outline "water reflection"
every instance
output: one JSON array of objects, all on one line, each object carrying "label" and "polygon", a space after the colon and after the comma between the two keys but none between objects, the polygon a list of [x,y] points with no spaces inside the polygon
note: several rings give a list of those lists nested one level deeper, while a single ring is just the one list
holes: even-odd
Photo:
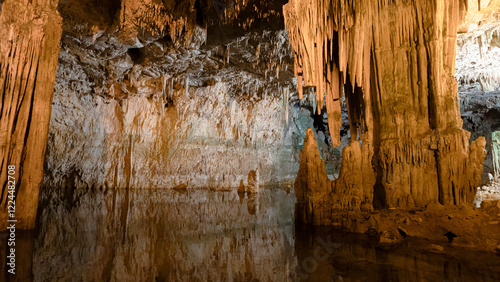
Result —
[{"label": "water reflection", "polygon": [[296,272],[300,280],[315,281],[464,281],[500,281],[500,258],[492,253],[482,253],[462,251],[452,255],[423,253],[413,250],[415,246],[422,244],[420,240],[410,240],[405,244],[382,247],[363,234],[344,234],[333,229],[324,227],[307,228],[297,226],[295,242],[298,265]]},{"label": "water reflection", "polygon": [[[410,252],[403,246],[389,250],[380,249],[363,235],[344,234],[328,228],[293,226],[293,215],[295,200],[293,192],[278,188],[267,188],[254,195],[231,192],[216,192],[205,190],[188,190],[186,194],[168,190],[141,190],[67,191],[59,195],[43,193],[37,232],[23,232],[18,234],[18,274],[14,277],[6,275],[5,268],[6,248],[2,248],[0,255],[4,267],[0,277],[15,278],[19,281],[155,281],[296,281],[300,280],[319,281],[468,281],[474,278],[484,281],[500,281],[500,259],[492,254],[484,254],[472,261],[466,254],[462,260],[441,255]],[[1,243],[6,246],[6,233],[0,235]]]},{"label": "water reflection", "polygon": [[263,281],[278,277],[287,278],[296,264],[296,259],[293,255],[293,227],[292,214],[294,202],[293,197],[285,197],[285,192],[277,189],[265,189],[259,194],[260,200],[246,197],[241,205],[236,192],[190,191],[184,194],[166,190],[110,190],[105,193],[86,193],[76,196],[77,208],[68,209],[54,200],[43,210],[40,223],[41,231],[35,243],[33,270],[35,278],[43,279],[50,277],[68,281],[75,278],[87,281],[180,281],[207,280],[214,281],[241,280],[250,281],[255,279]]}]

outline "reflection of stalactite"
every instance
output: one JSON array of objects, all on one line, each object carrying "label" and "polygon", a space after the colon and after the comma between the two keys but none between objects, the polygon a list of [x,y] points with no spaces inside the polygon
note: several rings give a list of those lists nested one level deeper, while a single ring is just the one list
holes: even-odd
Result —
[{"label": "reflection of stalactite", "polygon": [[[293,253],[294,236],[290,213],[295,202],[292,197],[283,197],[284,192],[270,189],[262,192],[266,195],[259,200],[259,212],[253,215],[249,214],[246,206],[240,206],[234,193],[214,192],[203,189],[194,189],[183,195],[169,189],[110,189],[105,192],[85,189],[78,191],[78,203],[67,209],[62,207],[68,204],[66,199],[50,192],[42,192],[42,199],[46,199],[43,212],[40,216],[40,236],[36,238],[37,248],[31,250],[23,247],[23,237],[16,233],[20,244],[18,250],[16,240],[16,261],[19,272],[16,277],[22,278],[24,274],[34,273],[36,280],[46,281],[57,277],[64,281],[82,280],[93,281],[107,281],[115,279],[122,281],[153,281],[157,280],[174,281],[178,276],[190,281],[205,280],[208,272],[213,281],[230,281],[237,277],[245,277],[246,269],[241,267],[247,261],[258,261],[261,266],[271,266],[255,272],[253,277],[260,281],[278,281],[296,267],[296,260]],[[169,265],[159,273],[157,269],[158,265]],[[222,271],[212,271],[222,264],[226,265]],[[225,236],[213,236],[222,232]],[[0,239],[1,244],[6,239]]]},{"label": "reflection of stalactite", "polygon": [[247,193],[248,197],[247,207],[249,214],[254,215],[255,215],[258,213],[259,205],[259,195],[254,193]]},{"label": "reflection of stalactite", "polygon": [[244,204],[243,203],[245,197],[245,193],[243,191],[243,193],[238,191],[237,193],[239,200],[240,204]]}]

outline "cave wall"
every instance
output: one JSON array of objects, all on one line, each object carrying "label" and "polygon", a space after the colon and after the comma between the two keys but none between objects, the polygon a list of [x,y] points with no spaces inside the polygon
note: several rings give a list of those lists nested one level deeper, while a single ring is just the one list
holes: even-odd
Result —
[{"label": "cave wall", "polygon": [[[248,172],[259,169],[261,185],[293,180],[298,169],[298,155],[303,141],[305,129],[312,126],[311,113],[295,106],[298,102],[293,85],[293,60],[286,33],[283,29],[281,2],[242,1],[235,5],[230,0],[222,7],[194,1],[169,2],[141,1],[123,1],[117,4],[94,5],[90,2],[68,1],[58,7],[65,21],[57,74],[45,166],[44,186],[48,189],[101,188],[172,188],[176,187],[226,189],[239,186],[241,180],[246,186]],[[96,13],[111,16],[102,18],[95,18]]]},{"label": "cave wall", "polygon": [[457,27],[466,10],[466,1],[318,1],[294,0],[284,6],[285,24],[295,56],[295,70],[300,94],[302,85],[316,87],[318,106],[325,98],[331,131],[336,130],[341,122],[338,112],[339,97],[345,92],[349,114],[351,142],[342,152],[342,168],[339,178],[332,182],[325,180],[323,176],[316,182],[318,162],[313,151],[318,149],[307,144],[314,141],[308,132],[295,188],[298,196],[299,220],[316,224],[331,224],[331,215],[338,211],[370,210],[374,208],[408,208],[438,201],[443,204],[471,203],[481,180],[485,141],[483,137],[469,144],[470,133],[463,130],[458,104],[457,83],[454,77]]},{"label": "cave wall", "polygon": [[[16,185],[15,200],[15,216],[17,228],[34,228],[38,198],[39,188],[43,178],[43,161],[44,157],[50,118],[51,106],[61,32],[61,18],[56,9],[58,1],[39,0],[35,1],[15,0],[7,0],[2,3],[0,18],[0,87],[2,94],[0,128],[0,186],[2,190],[1,198],[0,229],[6,229],[9,214],[7,210],[7,202],[14,199],[9,192],[8,186],[12,185],[7,176],[13,176]],[[7,174],[9,166],[15,166],[13,175]]]},{"label": "cave wall", "polygon": [[[311,118],[293,108],[291,71],[285,71],[286,63],[291,64],[292,56],[284,31],[240,37],[228,44],[231,54],[225,59],[222,46],[216,46],[207,50],[184,48],[169,50],[168,43],[160,41],[150,46],[134,49],[139,55],[129,51],[118,55],[110,61],[93,56],[87,49],[72,45],[74,40],[66,37],[60,54],[45,167],[44,187],[79,188],[97,187],[120,188],[170,188],[185,184],[190,188],[226,189],[238,186],[243,179],[245,186],[249,171],[259,169],[262,184],[279,182],[293,179],[298,168],[298,153],[305,129],[313,124]],[[283,61],[283,70],[267,70],[266,62],[256,56],[256,49],[266,61]]]}]

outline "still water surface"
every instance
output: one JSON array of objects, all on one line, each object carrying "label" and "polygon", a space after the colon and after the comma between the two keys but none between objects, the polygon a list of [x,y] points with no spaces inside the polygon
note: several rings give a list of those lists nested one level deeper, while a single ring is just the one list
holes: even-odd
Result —
[{"label": "still water surface", "polygon": [[[364,235],[342,233],[333,229],[295,226],[293,218],[295,195],[277,187],[261,189],[259,195],[240,195],[236,192],[217,192],[206,190],[191,190],[185,191],[163,190],[68,191],[59,195],[48,193],[42,194],[37,230],[33,232],[17,232],[17,275],[10,278],[5,272],[5,254],[6,248],[2,248],[0,260],[4,266],[0,278],[23,281],[270,281],[500,281],[500,257],[491,254],[454,256],[413,252],[403,246],[384,250]],[[2,233],[0,241],[6,247],[6,233]]]}]

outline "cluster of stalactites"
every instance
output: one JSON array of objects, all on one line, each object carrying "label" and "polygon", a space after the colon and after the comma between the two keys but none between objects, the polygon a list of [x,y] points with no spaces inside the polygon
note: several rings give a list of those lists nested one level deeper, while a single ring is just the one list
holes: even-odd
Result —
[{"label": "cluster of stalactites", "polygon": [[[317,111],[320,115],[325,98],[330,133],[334,147],[340,145],[340,127],[341,123],[340,104],[344,83],[350,83],[352,92],[359,87],[365,100],[370,94],[371,61],[375,51],[385,51],[374,48],[374,39],[383,40],[391,40],[390,44],[394,49],[418,39],[418,30],[422,20],[422,13],[428,11],[429,4],[434,11],[446,8],[445,1],[440,0],[416,1],[415,5],[407,5],[401,1],[383,0],[291,0],[283,8],[286,28],[288,32],[289,40],[295,55],[295,75],[297,79],[299,98],[302,99],[304,86],[316,88]],[[397,11],[394,15],[395,26],[400,29],[395,37],[390,35],[389,31],[377,25],[377,20],[381,15],[386,16],[385,12],[390,5],[396,5]],[[467,7],[467,0],[448,0],[459,6],[460,16],[463,20]],[[370,103],[364,103],[364,111],[370,111]]]},{"label": "cluster of stalactites", "polygon": [[233,0],[231,1],[226,1],[229,3],[224,3],[216,1],[215,0],[214,5],[215,9],[219,14],[220,12],[223,19],[222,23],[225,24],[231,23],[234,19],[237,19],[239,14],[248,4],[249,0]]},{"label": "cluster of stalactites", "polygon": [[[181,41],[188,44],[195,26],[194,16],[188,14],[184,14],[180,11],[176,11],[161,1],[159,2],[152,0],[137,1],[129,0],[121,0],[120,29],[127,31],[130,29],[135,31],[137,29],[139,34],[144,35],[144,30],[150,33],[154,36],[163,36],[168,34],[174,43]],[[195,0],[187,0],[183,2],[190,7],[186,10],[193,12]]]}]

